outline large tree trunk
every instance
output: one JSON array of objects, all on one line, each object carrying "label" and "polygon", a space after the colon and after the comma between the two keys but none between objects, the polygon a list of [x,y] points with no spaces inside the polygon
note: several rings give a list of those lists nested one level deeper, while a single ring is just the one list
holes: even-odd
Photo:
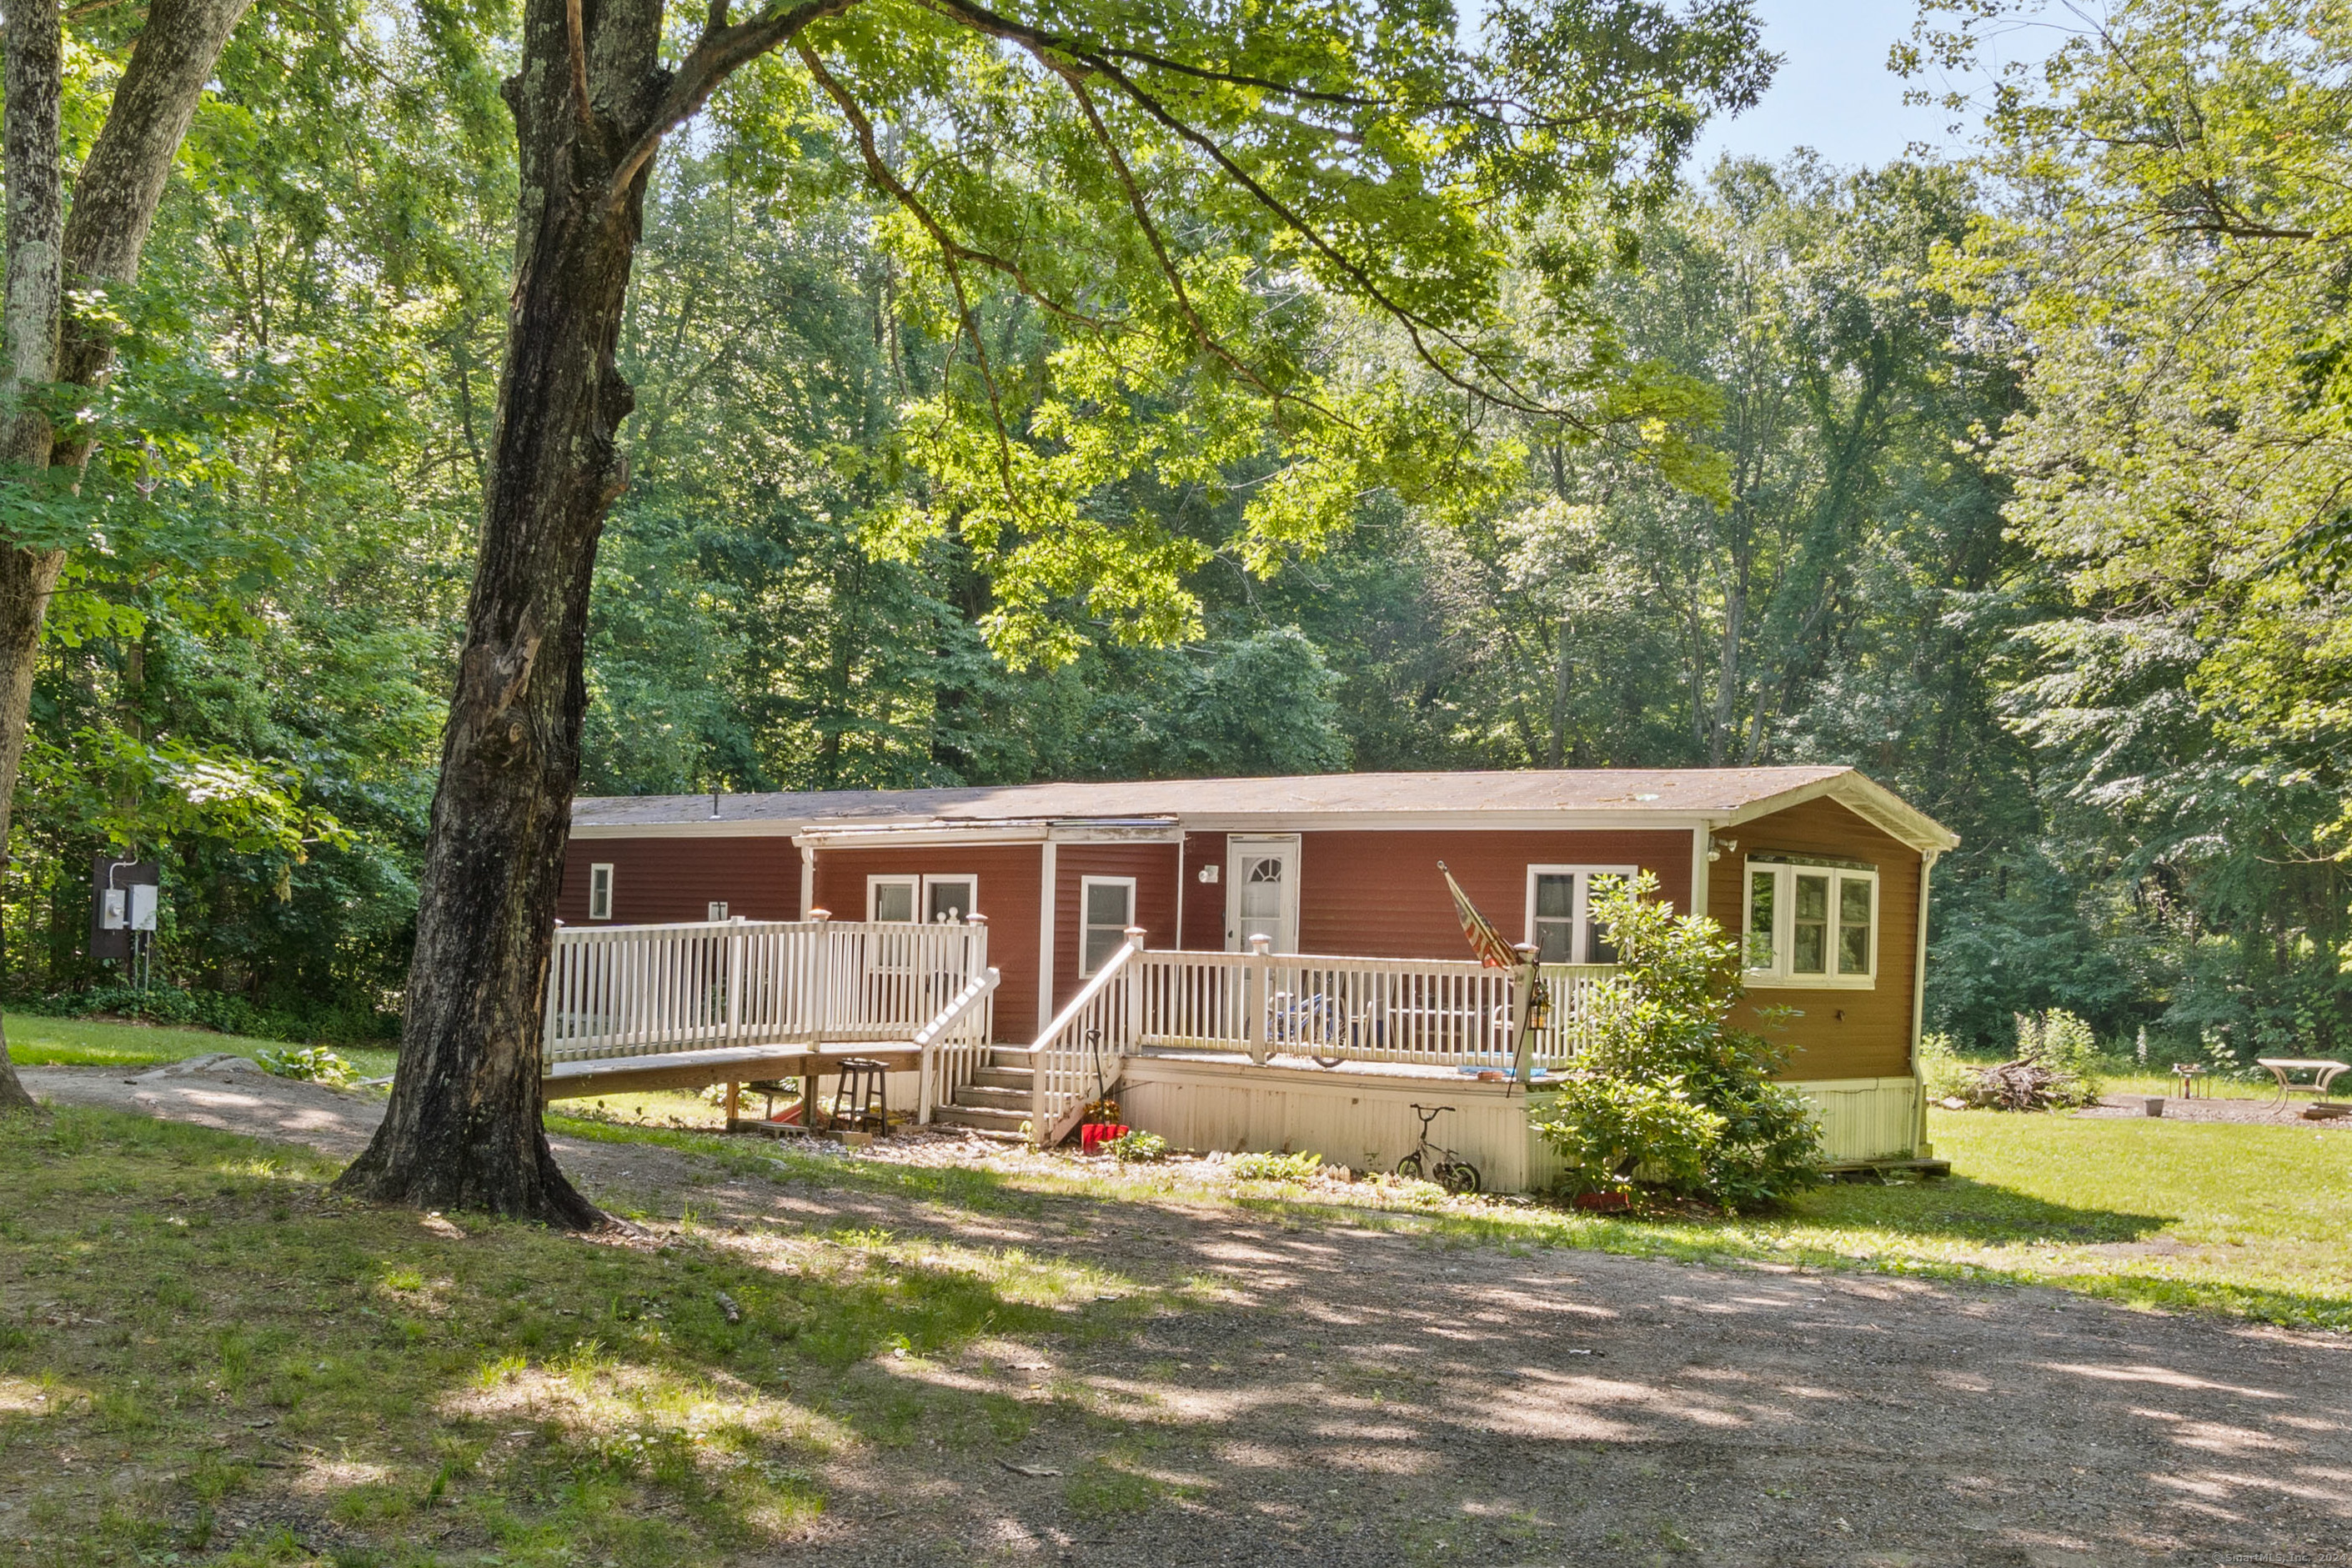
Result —
[{"label": "large tree trunk", "polygon": [[[5,116],[0,118],[0,145],[5,147],[6,183],[6,251],[0,333],[5,341],[5,379],[0,391],[0,459],[19,482],[47,465],[53,438],[39,392],[55,377],[61,295],[62,183],[59,117],[62,79],[62,24],[58,0],[12,0],[5,45]],[[5,871],[13,788],[21,765],[40,615],[56,580],[58,558],[54,551],[0,547],[0,873]],[[14,1071],[0,1029],[0,1110],[21,1109],[34,1103]]]},{"label": "large tree trunk", "polygon": [[[0,459],[17,478],[56,465],[51,481],[64,486],[88,455],[88,440],[71,433],[59,441],[44,409],[23,401],[26,389],[54,382],[86,387],[99,385],[111,367],[110,336],[62,314],[63,281],[101,286],[131,280],[176,155],[219,53],[250,0],[155,0],[96,142],[78,179],[70,223],[64,220],[58,113],[62,75],[61,18],[56,0],[15,0],[9,6],[5,50],[5,144],[8,219],[5,297],[6,384],[0,392]],[[0,539],[0,876],[5,876],[14,793],[22,764],[42,622],[64,562],[63,549]],[[14,1074],[0,1034],[0,1108],[30,1102]]]},{"label": "large tree trunk", "polygon": [[521,194],[516,268],[481,540],[433,812],[397,1073],[389,1110],[370,1146],[338,1182],[341,1189],[377,1200],[497,1212],[582,1228],[603,1218],[557,1168],[541,1124],[540,1030],[543,993],[586,698],[583,663],[591,581],[604,517],[621,483],[615,434],[633,400],[614,362],[650,159],[624,167],[667,80],[657,69],[658,0],[604,0],[573,52],[563,0],[529,0],[522,72],[507,85],[520,146]]}]

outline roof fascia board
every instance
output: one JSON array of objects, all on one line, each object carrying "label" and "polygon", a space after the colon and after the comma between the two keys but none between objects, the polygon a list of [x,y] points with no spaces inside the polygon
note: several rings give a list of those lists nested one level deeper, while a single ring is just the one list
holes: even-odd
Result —
[{"label": "roof fascia board", "polygon": [[792,838],[812,826],[805,819],[722,819],[678,821],[628,823],[603,822],[574,824],[569,830],[570,838],[580,841],[641,838],[761,837]]},{"label": "roof fascia board", "polygon": [[1680,833],[1719,821],[1721,814],[1690,810],[1627,812],[1573,807],[1504,811],[1372,811],[1185,814],[1185,830],[1197,832],[1277,832],[1360,831],[1652,831]]},{"label": "roof fascia board", "polygon": [[1736,826],[1823,798],[1832,799],[1871,824],[1919,852],[1947,851],[1958,845],[1957,835],[1859,772],[1849,770],[1824,779],[1813,781],[1746,805],[1720,820],[1717,826]]},{"label": "roof fascia board", "polygon": [[[1507,811],[1370,811],[1184,814],[1164,828],[1101,827],[1066,823],[1047,827],[1037,822],[941,824],[930,821],[901,827],[881,824],[848,826],[794,819],[720,819],[665,822],[576,824],[570,831],[572,839],[789,837],[825,848],[855,843],[938,841],[1101,841],[1173,842],[1186,832],[1293,832],[1306,831],[1647,831],[1683,832],[1763,813],[1756,810],[1731,816],[1721,810],[1633,811],[1556,808]],[[1782,796],[1761,810],[1774,811],[1796,801]]]}]

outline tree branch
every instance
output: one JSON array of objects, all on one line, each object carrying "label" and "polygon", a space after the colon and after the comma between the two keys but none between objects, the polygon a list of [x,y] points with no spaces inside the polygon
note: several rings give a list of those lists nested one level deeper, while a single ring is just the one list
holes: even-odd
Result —
[{"label": "tree branch", "polygon": [[793,46],[814,80],[830,96],[851,125],[870,174],[887,190],[899,194],[940,249],[964,333],[970,338],[990,405],[992,429],[997,440],[1000,474],[1008,503],[1017,514],[1022,508],[1013,470],[1010,439],[998,388],[964,284],[956,246],[943,229],[889,171],[880,156],[870,119],[805,42],[795,38]]},{"label": "tree branch", "polygon": [[728,5],[715,2],[702,36],[672,77],[669,85],[616,167],[605,191],[607,206],[618,207],[667,132],[700,110],[711,94],[731,74],[765,53],[794,38],[809,23],[850,10],[859,0],[803,0],[743,24],[727,25]]}]

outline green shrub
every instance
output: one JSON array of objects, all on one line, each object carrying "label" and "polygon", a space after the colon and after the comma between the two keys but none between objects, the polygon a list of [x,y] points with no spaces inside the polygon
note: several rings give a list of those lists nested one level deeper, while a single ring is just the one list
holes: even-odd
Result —
[{"label": "green shrub", "polygon": [[2052,1009],[2043,1014],[2015,1014],[2018,1060],[2038,1062],[2061,1077],[2049,1096],[2054,1104],[2079,1105],[2095,1103],[2101,1093],[2105,1061],[2093,1030],[2084,1019],[2064,1009]]},{"label": "green shrub", "polygon": [[278,1051],[260,1051],[254,1059],[268,1073],[284,1078],[320,1082],[337,1087],[348,1085],[353,1078],[350,1062],[325,1047],[307,1047]]},{"label": "green shrub", "polygon": [[1726,1125],[1723,1117],[1689,1101],[1678,1080],[1661,1084],[1643,1083],[1604,1073],[1573,1073],[1530,1114],[1530,1126],[1559,1153],[1565,1182],[1580,1192],[1631,1191],[1636,1176],[1660,1185],[1690,1186],[1705,1179],[1709,1153],[1719,1144]]},{"label": "green shrub", "polygon": [[383,1044],[398,1039],[400,1020],[396,1014],[330,1008],[299,1013],[258,1007],[244,997],[215,991],[162,984],[145,990],[118,985],[11,1002],[10,1007],[35,1015],[70,1018],[103,1014],[211,1029],[248,1038],[300,1043]]},{"label": "green shrub", "polygon": [[1916,1051],[1918,1072],[1927,1096],[1932,1102],[1964,1096],[1974,1081],[1978,1068],[1960,1057],[1949,1035],[1939,1030],[1923,1035]]},{"label": "green shrub", "polygon": [[1800,1093],[1773,1081],[1790,1049],[1729,1025],[1731,1010],[1743,996],[1737,942],[1704,915],[1680,915],[1656,899],[1657,879],[1647,873],[1631,882],[1599,879],[1592,909],[1620,956],[1619,973],[1591,989],[1591,1024],[1571,1075],[1531,1110],[1531,1123],[1570,1165],[1570,1180],[1617,1190],[1635,1179],[1739,1209],[1769,1202],[1819,1179],[1819,1134],[1811,1108]]},{"label": "green shrub", "polygon": [[1258,1153],[1235,1155],[1229,1163],[1235,1176],[1244,1179],[1281,1181],[1300,1181],[1310,1177],[1321,1164],[1319,1154],[1305,1152],[1297,1154]]},{"label": "green shrub", "polygon": [[1139,1129],[1131,1129],[1103,1145],[1105,1151],[1122,1163],[1150,1163],[1164,1160],[1171,1148],[1165,1137]]}]

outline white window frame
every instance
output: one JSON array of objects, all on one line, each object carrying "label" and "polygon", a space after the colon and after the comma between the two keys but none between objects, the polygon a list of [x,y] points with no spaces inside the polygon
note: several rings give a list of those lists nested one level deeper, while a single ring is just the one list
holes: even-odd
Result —
[{"label": "white window frame", "polygon": [[1080,878],[1077,928],[1079,973],[1081,977],[1089,977],[1099,968],[1099,965],[1089,966],[1087,960],[1089,936],[1097,930],[1110,929],[1090,923],[1088,917],[1091,889],[1099,885],[1122,887],[1126,894],[1126,916],[1118,928],[1123,941],[1126,929],[1136,923],[1138,878],[1133,877],[1085,875]]},{"label": "white window frame", "polygon": [[594,862],[589,867],[587,919],[600,921],[610,921],[613,917],[615,869],[614,862]]},{"label": "white window frame", "polygon": [[1638,874],[1638,868],[1629,865],[1530,864],[1526,869],[1523,941],[1540,946],[1538,935],[1538,878],[1544,875],[1567,875],[1575,877],[1570,920],[1573,927],[1570,964],[1588,964],[1597,962],[1591,956],[1590,878],[1600,875],[1618,876],[1630,881]]},{"label": "white window frame", "polygon": [[730,904],[728,901],[719,900],[707,902],[707,918],[709,923],[725,923],[729,918]]},{"label": "white window frame", "polygon": [[[1759,855],[1744,860],[1739,889],[1738,940],[1741,946],[1744,977],[1748,987],[1817,989],[1874,989],[1884,918],[1882,877],[1878,869],[1824,860]],[[1827,973],[1801,973],[1793,970],[1794,879],[1801,873],[1828,877]],[[1848,882],[1865,882],[1871,889],[1871,917],[1867,947],[1867,972],[1860,975],[1838,973],[1843,886]],[[1755,876],[1769,873],[1775,877],[1772,963],[1759,967],[1749,965],[1749,925]]]},{"label": "white window frame", "polygon": [[907,924],[929,924],[926,916],[932,885],[938,883],[957,883],[970,885],[972,907],[963,912],[969,915],[978,911],[980,877],[972,873],[894,873],[867,874],[866,880],[866,919],[870,923],[881,923],[877,911],[878,889],[887,885],[907,886],[911,890],[910,907],[915,918]]},{"label": "white window frame", "polygon": [[955,883],[966,884],[971,888],[970,905],[962,913],[967,916],[978,912],[980,877],[972,873],[926,873],[921,879],[917,907],[925,924],[932,924],[929,914],[934,884],[941,883]]}]

